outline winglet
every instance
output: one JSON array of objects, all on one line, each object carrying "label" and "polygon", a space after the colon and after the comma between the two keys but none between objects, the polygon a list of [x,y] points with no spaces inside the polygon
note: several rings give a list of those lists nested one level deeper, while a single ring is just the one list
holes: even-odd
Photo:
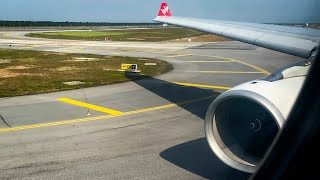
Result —
[{"label": "winglet", "polygon": [[159,16],[171,16],[171,13],[167,3],[165,2],[164,1],[161,5],[158,15]]}]

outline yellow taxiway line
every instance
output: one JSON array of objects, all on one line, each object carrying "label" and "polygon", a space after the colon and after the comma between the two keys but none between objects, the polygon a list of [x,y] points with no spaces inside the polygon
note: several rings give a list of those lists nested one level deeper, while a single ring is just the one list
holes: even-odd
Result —
[{"label": "yellow taxiway line", "polygon": [[126,52],[114,52],[110,54],[114,55],[124,54]]},{"label": "yellow taxiway line", "polygon": [[153,111],[170,108],[188,104],[201,101],[215,98],[218,95],[211,95],[213,96],[209,96],[181,102],[179,103],[173,104],[175,103],[155,107],[142,109],[133,111],[125,112],[121,114],[115,115],[110,115],[102,116],[87,118],[82,118],[78,119],[61,121],[46,123],[31,125],[20,126],[9,128],[0,128],[0,133],[7,132],[24,130],[31,129],[47,127],[62,125],[72,124],[76,123],[89,122],[94,121],[103,120],[115,117],[119,117],[129,115],[136,114]]},{"label": "yellow taxiway line", "polygon": [[203,60],[199,61],[186,61],[184,62],[195,63],[222,63],[233,62],[235,61],[227,60]]},{"label": "yellow taxiway line", "polygon": [[[248,66],[261,72],[262,72],[262,74],[270,75],[271,73],[264,69],[248,63],[242,62],[244,61],[229,58],[218,56],[201,55],[196,54],[186,54],[189,56],[194,56],[209,57],[221,59],[223,59],[227,61],[231,61],[235,62]],[[179,56],[174,56],[177,57]]]},{"label": "yellow taxiway line", "polygon": [[193,56],[193,54],[178,54],[176,55],[164,56],[165,58],[169,58],[180,57]]},{"label": "yellow taxiway line", "polygon": [[248,63],[246,63],[242,61],[233,59],[228,59],[227,57],[227,61],[228,60],[242,64],[250,67],[259,71],[263,73],[263,74],[270,75],[271,73],[261,68]]},{"label": "yellow taxiway line", "polygon": [[[157,110],[170,108],[178,106],[192,103],[209,99],[217,97],[215,94],[214,96],[210,96],[182,102],[175,104],[174,103],[161,106],[132,111],[126,112],[122,112],[102,107],[81,102],[66,98],[60,98],[57,100],[64,102],[75,105],[98,111],[103,112],[110,114],[111,115],[102,116],[87,118],[83,118],[71,120],[60,121],[40,124],[21,126],[9,128],[0,128],[0,133],[3,132],[17,131],[22,130],[31,129],[61,125],[72,124],[77,123],[94,121],[103,120],[111,118],[140,113],[153,111]],[[177,54],[179,55],[164,56],[168,58],[176,57],[197,56],[212,57],[226,60],[220,62],[236,62],[250,67],[261,72],[253,72],[231,71],[183,71],[186,72],[209,73],[230,74],[265,74],[270,75],[269,72],[261,68],[245,62],[238,60],[227,58],[216,56],[199,55],[193,54]],[[186,86],[198,87],[227,90],[231,88],[228,87],[220,86],[212,86],[208,85],[196,84],[176,82],[171,82],[173,83]],[[203,62],[219,62],[217,61],[201,61]]]},{"label": "yellow taxiway line", "polygon": [[83,107],[89,109],[105,113],[113,115],[120,115],[124,113],[122,112],[111,109],[105,108],[103,107],[90,104],[78,101],[67,98],[59,98],[56,100],[63,102],[77,106]]},{"label": "yellow taxiway line", "polygon": [[213,89],[218,89],[227,90],[231,89],[231,87],[221,86],[215,86],[200,84],[185,83],[181,82],[170,82],[172,83],[185,86],[196,87],[206,88]]},{"label": "yellow taxiway line", "polygon": [[[263,74],[270,75],[271,73],[261,68],[251,64],[247,63],[244,62],[239,60],[228,58],[217,56],[209,56],[210,57],[212,57],[222,59],[231,61],[239,63],[250,67],[259,71],[263,73]],[[207,56],[204,57],[209,57],[208,56]]]}]

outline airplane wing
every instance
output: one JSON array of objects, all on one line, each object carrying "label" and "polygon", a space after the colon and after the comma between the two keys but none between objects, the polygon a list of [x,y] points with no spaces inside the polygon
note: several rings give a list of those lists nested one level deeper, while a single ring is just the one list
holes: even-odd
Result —
[{"label": "airplane wing", "polygon": [[171,13],[167,3],[162,3],[158,16],[153,20],[155,21],[179,26],[193,29],[221,36],[235,40],[281,52],[289,54],[308,59],[319,47],[320,39],[320,30],[306,28],[264,24],[227,21],[181,17],[171,16]]},{"label": "airplane wing", "polygon": [[[306,75],[312,62],[306,60],[305,62],[288,66],[277,71],[264,79],[256,80],[239,85],[223,93],[216,98],[209,107],[205,119],[205,132],[208,143],[212,150],[221,161],[230,166],[241,171],[252,173],[256,171],[265,154],[268,150],[276,136],[288,118],[305,80]],[[161,6],[158,16],[154,20],[158,22],[180,26],[210,33],[258,46],[312,60],[315,54],[318,52],[320,40],[320,30],[304,28],[252,23],[191,18],[171,16],[170,8],[164,2]],[[253,127],[258,127],[259,134],[254,129],[250,129],[248,123]],[[264,146],[256,146],[257,142],[263,142]]]}]

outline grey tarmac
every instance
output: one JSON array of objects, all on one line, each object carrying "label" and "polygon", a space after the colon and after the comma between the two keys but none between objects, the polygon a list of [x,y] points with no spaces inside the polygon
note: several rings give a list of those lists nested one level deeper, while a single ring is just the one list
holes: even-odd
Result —
[{"label": "grey tarmac", "polygon": [[[0,99],[0,114],[3,118],[0,122],[0,179],[246,179],[249,175],[230,168],[217,159],[208,146],[204,134],[204,119],[207,108],[214,98],[227,89],[244,82],[264,77],[270,73],[288,64],[302,60],[296,57],[237,42],[195,43],[162,42],[158,43],[112,42],[77,41],[65,40],[50,40],[24,37],[25,32],[12,32],[0,32],[0,48],[17,49],[23,49],[69,53],[86,53],[119,56],[127,56],[147,58],[151,57],[160,59],[170,62],[174,67],[173,71],[159,76],[142,80],[105,86],[53,93],[7,98]],[[81,107],[81,103],[89,104],[97,107]],[[121,113],[110,115],[111,110]],[[64,102],[59,98],[67,98],[68,102]],[[75,106],[71,100],[78,102]]]}]

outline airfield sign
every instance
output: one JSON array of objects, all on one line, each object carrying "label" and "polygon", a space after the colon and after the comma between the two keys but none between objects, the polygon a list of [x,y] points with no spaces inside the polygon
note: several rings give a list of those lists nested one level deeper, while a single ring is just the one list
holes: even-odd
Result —
[{"label": "airfield sign", "polygon": [[122,64],[121,66],[121,70],[124,71],[138,72],[138,65],[136,64]]}]

